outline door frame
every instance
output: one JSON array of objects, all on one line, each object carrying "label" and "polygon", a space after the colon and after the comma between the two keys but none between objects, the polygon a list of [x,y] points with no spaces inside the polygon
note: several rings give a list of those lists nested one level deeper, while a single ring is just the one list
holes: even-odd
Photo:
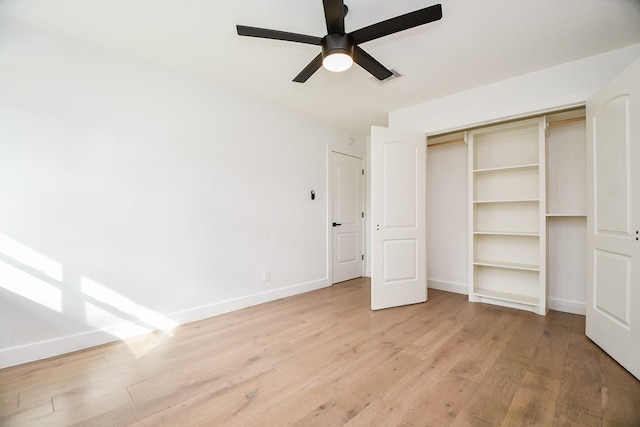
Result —
[{"label": "door frame", "polygon": [[[327,262],[328,287],[333,285],[333,228],[331,224],[333,212],[333,190],[332,153],[337,153],[357,158],[361,160],[363,169],[365,169],[365,177],[366,179],[366,153],[340,146],[328,144],[326,153],[327,165],[327,197],[326,226]],[[365,225],[367,221],[366,200],[365,196],[367,184],[365,178],[363,183],[362,200],[363,211],[365,212],[365,216],[360,228],[362,250],[366,260],[368,255],[366,250],[365,241]],[[365,275],[365,262],[363,260],[361,276]]]}]

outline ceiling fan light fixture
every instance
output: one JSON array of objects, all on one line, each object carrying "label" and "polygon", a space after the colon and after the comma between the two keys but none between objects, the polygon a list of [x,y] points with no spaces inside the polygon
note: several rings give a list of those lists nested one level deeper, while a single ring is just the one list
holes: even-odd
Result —
[{"label": "ceiling fan light fixture", "polygon": [[350,68],[353,64],[353,60],[351,56],[346,53],[337,52],[328,55],[323,58],[323,67],[328,70],[334,72],[341,72],[346,70]]},{"label": "ceiling fan light fixture", "polygon": [[353,63],[353,54],[354,44],[351,38],[345,34],[336,33],[325,36],[322,40],[322,64],[325,69],[334,72],[341,72],[350,68]]}]

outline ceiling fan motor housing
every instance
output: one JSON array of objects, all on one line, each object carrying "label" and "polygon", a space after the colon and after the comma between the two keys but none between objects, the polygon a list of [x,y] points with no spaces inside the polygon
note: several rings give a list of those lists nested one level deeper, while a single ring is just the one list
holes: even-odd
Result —
[{"label": "ceiling fan motor housing", "polygon": [[347,34],[333,33],[334,34],[329,34],[322,38],[321,44],[322,48],[322,57],[323,59],[332,54],[341,53],[353,57],[354,45],[352,37]]}]

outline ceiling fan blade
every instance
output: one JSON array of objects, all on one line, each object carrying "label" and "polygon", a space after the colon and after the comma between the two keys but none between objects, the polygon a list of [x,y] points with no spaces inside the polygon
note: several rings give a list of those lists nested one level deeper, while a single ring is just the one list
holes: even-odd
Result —
[{"label": "ceiling fan blade", "polygon": [[309,44],[316,45],[321,45],[322,38],[318,37],[300,34],[268,29],[240,25],[236,25],[238,35],[287,41]]},{"label": "ceiling fan blade", "polygon": [[350,33],[355,43],[359,44],[411,28],[442,19],[442,8],[440,3],[429,7],[402,15],[365,27]]},{"label": "ceiling fan blade", "polygon": [[391,76],[392,72],[385,67],[361,48],[357,44],[354,48],[353,56],[353,60],[363,68],[379,80],[383,80]]},{"label": "ceiling fan blade", "polygon": [[322,65],[322,54],[320,53],[293,79],[294,82],[303,83],[307,81]]},{"label": "ceiling fan blade", "polygon": [[346,12],[346,8],[342,0],[323,0],[324,11],[328,34],[339,33],[345,33],[344,19]]}]

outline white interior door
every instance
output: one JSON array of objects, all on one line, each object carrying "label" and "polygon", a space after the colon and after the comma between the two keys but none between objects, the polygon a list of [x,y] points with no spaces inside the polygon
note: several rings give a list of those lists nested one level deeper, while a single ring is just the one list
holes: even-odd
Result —
[{"label": "white interior door", "polygon": [[587,104],[588,179],[589,187],[587,251],[587,290],[586,335],[636,377],[640,379],[640,239],[640,89],[640,59],[599,91]]},{"label": "white interior door", "polygon": [[371,169],[372,249],[371,306],[373,310],[427,301],[426,265],[426,191],[426,140],[425,135],[372,126],[371,141]]},{"label": "white interior door", "polygon": [[363,196],[364,192],[363,159],[332,151],[332,255],[332,283],[335,283],[363,276],[363,221],[364,203]]}]

